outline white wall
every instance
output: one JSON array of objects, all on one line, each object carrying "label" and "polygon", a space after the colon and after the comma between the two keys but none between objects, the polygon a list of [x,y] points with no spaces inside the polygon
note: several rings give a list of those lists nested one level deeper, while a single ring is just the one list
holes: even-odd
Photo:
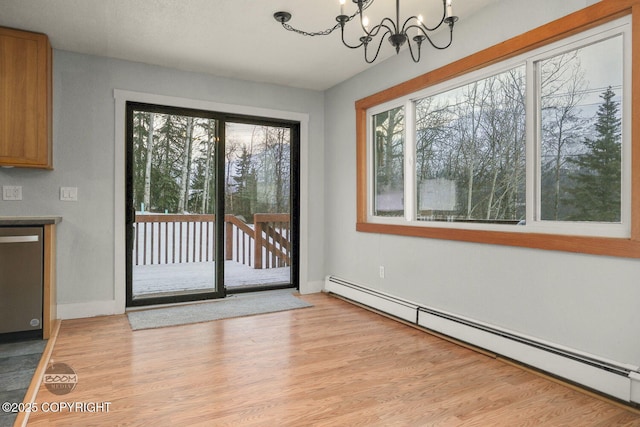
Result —
[{"label": "white wall", "polygon": [[[314,224],[302,245],[309,249],[300,256],[308,261],[306,275],[300,281],[306,284],[321,284],[324,275],[322,218],[323,198],[310,196],[323,194],[323,166],[324,116],[323,93],[215,77],[142,64],[55,50],[54,55],[53,134],[54,170],[0,169],[0,185],[21,185],[23,189],[23,202],[0,201],[0,216],[23,215],[59,215],[64,218],[58,227],[58,253],[57,274],[59,313],[64,317],[82,317],[117,312],[119,308],[115,300],[116,286],[124,288],[124,284],[114,277],[114,252],[124,257],[124,252],[114,247],[114,228],[115,112],[114,89],[140,92],[221,103],[308,114],[309,124],[307,160],[308,169],[301,171],[308,183],[308,216],[302,220]],[[61,186],[78,186],[78,202],[60,202],[58,193]]]},{"label": "white wall", "polygon": [[[446,51],[424,50],[422,64],[413,64],[405,52],[327,91],[325,98],[325,149],[326,229],[326,273],[431,307],[471,318],[622,363],[640,365],[640,309],[640,261],[636,260],[470,243],[356,232],[355,139],[355,101],[580,9],[597,1],[505,0],[483,9],[481,13],[470,18],[462,17],[456,28],[454,45]],[[379,265],[384,265],[386,278],[378,278]]]}]

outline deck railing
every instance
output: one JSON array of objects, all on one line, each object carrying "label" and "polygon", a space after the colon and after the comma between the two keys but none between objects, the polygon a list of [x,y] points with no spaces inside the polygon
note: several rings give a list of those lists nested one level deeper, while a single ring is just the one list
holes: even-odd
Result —
[{"label": "deck railing", "polygon": [[[192,262],[215,262],[215,215],[205,215],[143,214],[136,216],[134,227],[133,261],[135,265],[187,263]],[[247,224],[238,217],[231,215],[225,215],[225,260],[232,260],[257,269],[282,267],[290,265],[291,235],[290,218],[289,214],[254,214],[254,224]]]}]

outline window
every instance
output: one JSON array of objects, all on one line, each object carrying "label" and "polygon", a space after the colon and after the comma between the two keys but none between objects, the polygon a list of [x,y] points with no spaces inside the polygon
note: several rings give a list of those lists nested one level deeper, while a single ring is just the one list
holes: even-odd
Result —
[{"label": "window", "polygon": [[623,77],[623,37],[619,35],[590,45],[558,54],[535,63],[540,87],[540,131],[541,219],[549,221],[588,221],[614,223],[621,223],[622,160],[621,155],[622,132],[621,121],[624,90]]},{"label": "window", "polygon": [[417,219],[422,221],[487,222],[514,224],[525,219],[525,77],[524,66],[519,66],[497,74],[483,78],[450,90],[420,99],[415,102],[416,118],[416,130]]},{"label": "window", "polygon": [[[358,126],[358,230],[624,256],[640,257],[640,244],[631,223],[633,200],[638,200],[631,187],[632,126],[630,118],[632,93],[631,44],[631,16],[611,20],[607,15],[595,26],[594,17],[598,12],[614,14],[599,4],[564,18],[566,25],[556,25],[571,36],[549,35],[548,29],[536,30],[411,81],[356,103],[357,119],[369,124]],[[557,40],[543,45],[539,38]],[[474,70],[465,74],[464,67]]]},{"label": "window", "polygon": [[404,175],[403,171],[404,155],[404,110],[401,106],[375,115],[373,119],[374,159],[375,181],[375,193],[374,214],[381,216],[404,216]]}]

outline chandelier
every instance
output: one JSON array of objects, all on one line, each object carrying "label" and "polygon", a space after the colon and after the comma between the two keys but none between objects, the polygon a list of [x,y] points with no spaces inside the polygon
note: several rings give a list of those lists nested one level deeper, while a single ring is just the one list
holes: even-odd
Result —
[{"label": "chandelier", "polygon": [[[408,17],[400,26],[400,1],[396,0],[396,9],[395,20],[388,17],[383,18],[380,23],[372,27],[369,26],[368,18],[363,12],[372,5],[374,0],[352,0],[357,6],[357,11],[351,15],[345,15],[344,10],[345,0],[340,0],[340,15],[336,16],[337,25],[322,31],[308,32],[294,28],[288,22],[291,18],[291,13],[283,11],[274,13],[274,17],[286,30],[307,36],[318,36],[331,34],[335,30],[340,28],[342,41],[345,46],[352,49],[364,48],[364,58],[367,63],[372,63],[377,59],[385,38],[393,46],[398,54],[403,45],[407,43],[412,58],[415,63],[420,61],[421,46],[425,40],[434,48],[442,50],[448,48],[452,43],[454,23],[459,19],[452,12],[452,0],[442,0],[443,6],[441,19],[432,27],[425,25],[422,15]],[[362,32],[357,42],[350,43],[345,40],[345,24],[357,18],[360,24]],[[429,37],[429,33],[435,31],[445,24],[449,26],[449,42],[443,45],[438,45]]]}]

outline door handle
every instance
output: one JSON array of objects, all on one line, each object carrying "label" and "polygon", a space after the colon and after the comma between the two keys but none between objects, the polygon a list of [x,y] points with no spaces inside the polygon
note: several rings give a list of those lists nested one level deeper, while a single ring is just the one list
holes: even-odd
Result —
[{"label": "door handle", "polygon": [[33,235],[29,236],[0,236],[0,244],[7,243],[15,243],[34,242],[38,242],[39,240],[39,236],[37,235]]},{"label": "door handle", "polygon": [[126,221],[127,225],[135,223],[136,217],[136,211],[135,206],[132,205],[126,209]]}]

